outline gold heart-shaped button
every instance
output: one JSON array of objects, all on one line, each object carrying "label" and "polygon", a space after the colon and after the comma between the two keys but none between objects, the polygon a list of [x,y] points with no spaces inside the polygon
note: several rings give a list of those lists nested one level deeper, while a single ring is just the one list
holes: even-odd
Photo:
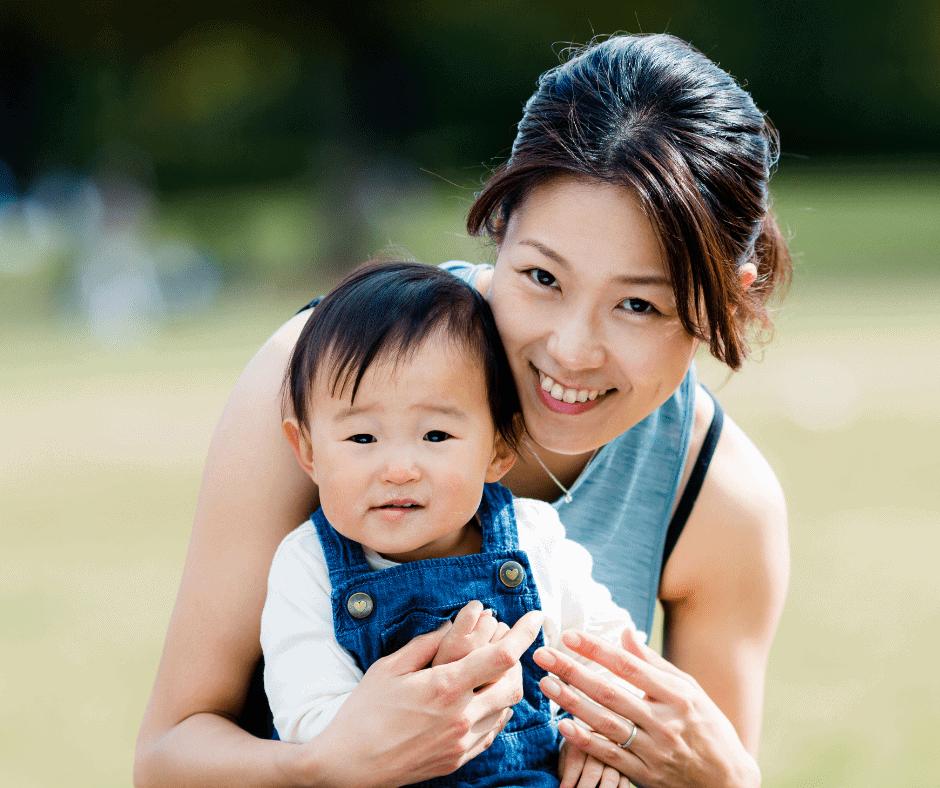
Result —
[{"label": "gold heart-shaped button", "polygon": [[498,575],[502,584],[508,588],[517,588],[523,581],[526,573],[520,563],[511,560],[503,563],[500,567]]},{"label": "gold heart-shaped button", "polygon": [[373,610],[374,606],[372,598],[367,594],[363,592],[358,592],[351,594],[347,601],[347,609],[351,616],[355,618],[360,619],[368,617]]}]

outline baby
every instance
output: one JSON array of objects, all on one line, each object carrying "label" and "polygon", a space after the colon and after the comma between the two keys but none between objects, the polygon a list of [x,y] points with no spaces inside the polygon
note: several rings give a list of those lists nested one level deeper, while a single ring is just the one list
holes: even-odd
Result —
[{"label": "baby", "polygon": [[531,656],[543,643],[561,649],[560,634],[566,628],[584,629],[616,642],[631,618],[591,576],[591,558],[583,547],[567,540],[555,509],[539,500],[515,499],[497,482],[513,464],[522,425],[517,394],[489,307],[477,292],[446,271],[418,263],[387,263],[361,267],[344,279],[314,310],[296,344],[285,381],[284,429],[302,467],[319,487],[321,508],[283,540],[273,560],[261,628],[265,686],[280,739],[305,742],[324,729],[372,663],[459,614],[431,666],[461,659],[470,650],[498,638],[528,611],[540,609],[545,616],[542,633],[522,657],[524,696],[506,727],[487,750],[444,779],[448,785],[557,786],[559,737],[550,704],[537,687],[543,673]]}]

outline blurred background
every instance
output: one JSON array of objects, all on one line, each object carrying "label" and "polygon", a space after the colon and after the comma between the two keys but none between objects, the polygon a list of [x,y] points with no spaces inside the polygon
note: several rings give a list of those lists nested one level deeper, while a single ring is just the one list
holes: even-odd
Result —
[{"label": "blurred background", "polygon": [[133,747],[182,569],[203,461],[215,422],[242,367],[273,329],[357,262],[392,244],[427,262],[491,259],[491,252],[462,229],[465,213],[490,168],[506,158],[524,100],[566,47],[612,31],[671,32],[692,42],[746,85],[780,130],[783,156],[771,191],[799,264],[790,296],[778,307],[776,338],[737,376],[702,357],[699,370],[781,476],[790,507],[793,568],[790,595],[769,668],[761,762],[765,787],[931,785],[940,783],[940,682],[933,663],[940,640],[940,496],[937,492],[940,360],[940,5],[934,2],[830,4],[788,1],[480,2],[375,2],[363,7],[314,3],[0,3],[0,517],[0,782],[6,786],[130,786]]}]

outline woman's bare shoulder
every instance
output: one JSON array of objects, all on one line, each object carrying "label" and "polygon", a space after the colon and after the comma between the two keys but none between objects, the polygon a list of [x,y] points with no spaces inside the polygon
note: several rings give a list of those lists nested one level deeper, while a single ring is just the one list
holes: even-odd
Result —
[{"label": "woman's bare shoulder", "polygon": [[271,560],[282,539],[308,517],[317,504],[315,486],[301,470],[281,429],[280,386],[290,353],[309,312],[304,312],[288,321],[272,335],[249,362],[232,391],[213,436],[205,466],[189,550],[151,702],[141,733],[165,731],[193,714],[208,711],[238,718],[252,671],[260,655],[259,630]]},{"label": "woman's bare shoulder", "polygon": [[[712,576],[719,566],[731,584],[735,582],[731,568],[737,563],[741,572],[750,574],[762,585],[784,588],[789,566],[786,504],[782,489],[773,470],[760,451],[727,413],[721,434],[696,503],[664,572],[661,591],[664,598],[683,598],[687,595],[720,585]],[[713,412],[713,404],[707,394],[700,388],[697,400],[695,433],[690,457],[697,456]]]}]

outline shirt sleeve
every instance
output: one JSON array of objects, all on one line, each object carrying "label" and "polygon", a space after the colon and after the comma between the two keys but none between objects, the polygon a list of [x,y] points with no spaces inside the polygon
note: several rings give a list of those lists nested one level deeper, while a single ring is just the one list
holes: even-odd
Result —
[{"label": "shirt sleeve", "polygon": [[475,287],[477,278],[482,271],[492,269],[492,266],[488,264],[474,264],[462,261],[449,261],[439,265],[439,267],[453,274],[472,287]]},{"label": "shirt sleeve", "polygon": [[324,729],[363,676],[354,657],[339,644],[334,634],[329,574],[316,530],[309,524],[304,524],[286,537],[275,554],[269,576],[267,596],[261,619],[261,643],[265,661],[264,684],[273,715],[275,727],[281,740],[299,743],[307,741]]},{"label": "shirt sleeve", "polygon": [[565,537],[564,528],[554,508],[545,502],[528,499],[515,499],[520,545],[529,556],[546,619],[543,631],[546,644],[559,650],[635,693],[639,691],[606,669],[570,650],[561,643],[561,633],[568,629],[583,630],[619,647],[621,634],[625,628],[636,629],[629,612],[615,603],[607,587],[595,580],[592,575],[592,557],[585,547]]}]

